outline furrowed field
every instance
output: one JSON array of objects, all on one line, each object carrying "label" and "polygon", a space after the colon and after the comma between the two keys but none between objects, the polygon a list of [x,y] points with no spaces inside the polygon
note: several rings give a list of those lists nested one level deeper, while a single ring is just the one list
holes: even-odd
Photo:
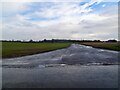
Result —
[{"label": "furrowed field", "polygon": [[116,42],[83,42],[85,43],[80,43],[87,46],[91,46],[95,48],[99,48],[111,50],[120,51],[120,45]]},{"label": "furrowed field", "polygon": [[35,54],[49,51],[60,49],[65,48],[71,45],[69,44],[71,43],[25,43],[21,42],[23,43],[19,42],[2,42],[2,58],[7,58],[18,57],[22,56]]}]

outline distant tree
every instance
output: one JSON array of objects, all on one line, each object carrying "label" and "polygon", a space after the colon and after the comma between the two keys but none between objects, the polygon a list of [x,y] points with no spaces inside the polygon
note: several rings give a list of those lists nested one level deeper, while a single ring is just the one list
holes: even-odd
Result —
[{"label": "distant tree", "polygon": [[29,42],[33,42],[32,38],[30,41],[29,39]]},{"label": "distant tree", "polygon": [[94,42],[102,42],[99,40],[94,40]]},{"label": "distant tree", "polygon": [[44,39],[43,42],[46,42],[48,40]]},{"label": "distant tree", "polygon": [[21,40],[16,40],[16,42],[21,42]]},{"label": "distant tree", "polygon": [[[52,43],[56,41],[53,39],[51,40]],[[57,40],[56,40],[57,41]]]},{"label": "distant tree", "polygon": [[114,39],[113,40],[109,40],[106,42],[116,42],[118,41]]}]

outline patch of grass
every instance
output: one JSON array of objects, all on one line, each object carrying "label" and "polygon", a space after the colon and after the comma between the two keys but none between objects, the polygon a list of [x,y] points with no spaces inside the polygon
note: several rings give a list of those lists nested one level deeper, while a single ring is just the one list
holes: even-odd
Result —
[{"label": "patch of grass", "polygon": [[111,50],[118,51],[120,51],[120,46],[116,41],[115,43],[111,42],[83,42],[85,43],[81,43],[81,44],[94,47],[95,48],[99,48]]},{"label": "patch of grass", "polygon": [[7,58],[18,57],[28,55],[36,54],[44,52],[46,52],[59,49],[65,48],[71,45],[70,43],[25,43],[21,42],[23,43],[19,42],[2,42],[2,58]]}]

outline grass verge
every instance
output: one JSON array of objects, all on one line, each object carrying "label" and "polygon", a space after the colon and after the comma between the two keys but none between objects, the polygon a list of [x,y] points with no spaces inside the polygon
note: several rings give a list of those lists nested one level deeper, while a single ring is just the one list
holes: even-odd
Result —
[{"label": "grass verge", "polygon": [[19,42],[2,42],[2,58],[10,58],[24,56],[29,55],[36,54],[44,52],[46,52],[59,49],[65,48],[70,46],[72,44],[68,43],[25,43],[21,42],[23,43]]},{"label": "grass verge", "polygon": [[88,46],[91,46],[95,48],[108,49],[109,50],[120,51],[120,46],[116,41],[115,43],[111,42],[83,42],[85,43],[80,43],[80,44]]}]

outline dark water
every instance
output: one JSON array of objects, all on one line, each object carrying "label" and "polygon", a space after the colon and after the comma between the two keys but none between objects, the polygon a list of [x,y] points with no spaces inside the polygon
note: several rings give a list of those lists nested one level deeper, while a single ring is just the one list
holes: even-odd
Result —
[{"label": "dark water", "polygon": [[120,52],[115,51],[99,49],[97,49],[90,47],[76,44],[72,44],[71,46],[65,49],[64,49],[53,51],[46,53],[28,56],[20,57],[21,58],[4,59],[2,63],[3,77],[3,87],[15,87],[20,88],[22,87],[29,88],[33,87],[38,88],[63,88],[65,87],[70,88],[74,87],[75,88],[103,88],[114,88],[118,86],[118,53]]}]

